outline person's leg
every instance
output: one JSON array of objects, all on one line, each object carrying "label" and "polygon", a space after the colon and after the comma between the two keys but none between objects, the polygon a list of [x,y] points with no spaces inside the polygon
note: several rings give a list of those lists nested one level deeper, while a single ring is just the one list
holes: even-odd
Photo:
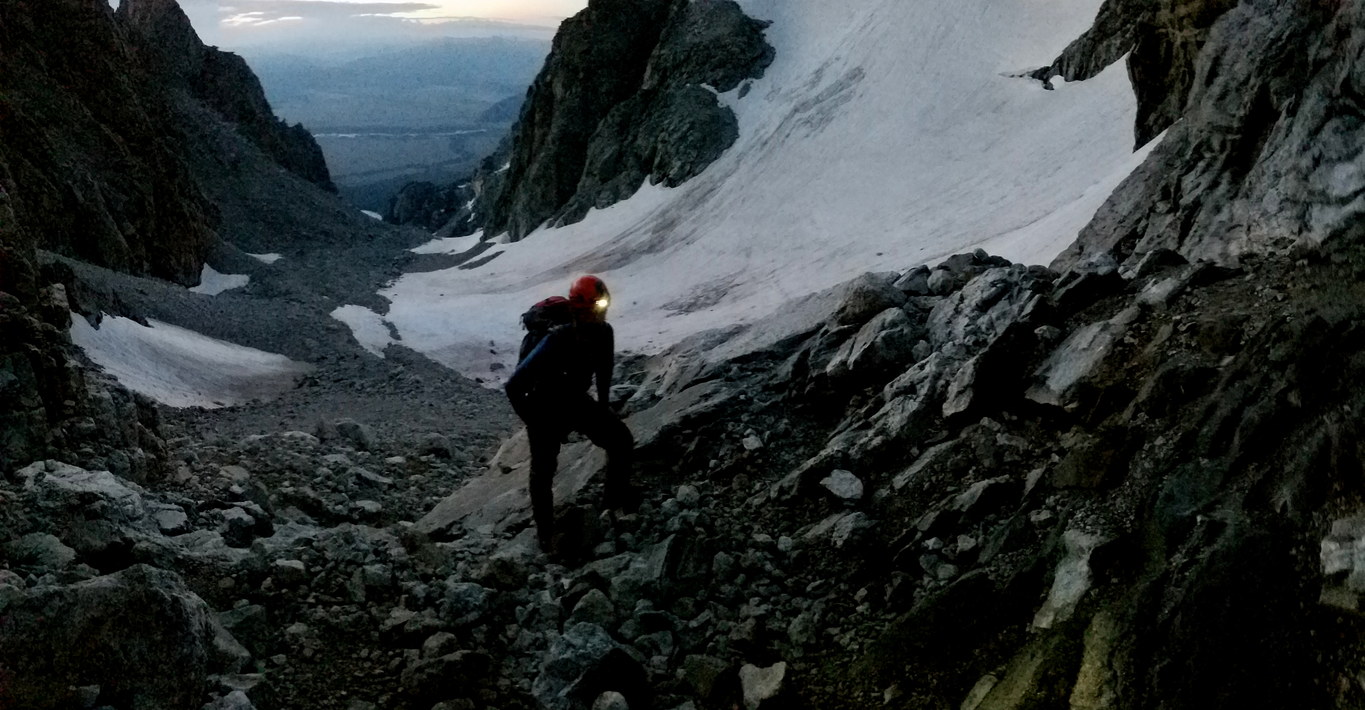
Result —
[{"label": "person's leg", "polygon": [[612,412],[604,405],[585,396],[585,403],[576,409],[575,428],[589,438],[593,443],[606,451],[608,459],[604,492],[606,507],[617,509],[633,508],[638,502],[635,493],[630,484],[630,477],[633,460],[634,440],[629,428]]},{"label": "person's leg", "polygon": [[531,456],[528,489],[531,501],[533,517],[537,530],[538,540],[543,551],[551,553],[554,533],[554,508],[552,487],[562,436],[556,427],[546,424],[527,426],[527,432]]}]

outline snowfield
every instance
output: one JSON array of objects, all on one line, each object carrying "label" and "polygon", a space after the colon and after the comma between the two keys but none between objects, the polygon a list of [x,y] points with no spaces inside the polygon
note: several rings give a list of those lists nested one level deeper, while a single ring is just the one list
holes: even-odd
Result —
[{"label": "snowfield", "polygon": [[246,286],[250,280],[249,275],[227,274],[222,274],[206,264],[202,267],[200,283],[196,286],[188,288],[190,292],[206,295],[217,295],[229,290]]},{"label": "snowfield", "polygon": [[177,326],[150,320],[151,328],[126,318],[106,315],[97,330],[81,315],[72,313],[70,333],[73,341],[95,362],[127,388],[170,406],[217,408],[270,397],[294,386],[298,378],[312,370],[311,366],[293,361],[286,357],[214,339]]},{"label": "snowfield", "polygon": [[[492,383],[511,365],[520,335],[518,315],[534,301],[566,291],[573,277],[585,273],[601,274],[614,294],[613,321],[620,349],[655,352],[703,329],[762,320],[786,303],[871,271],[900,270],[979,247],[1017,261],[1046,264],[1069,243],[1110,193],[1146,156],[1131,149],[1136,107],[1129,81],[1121,62],[1088,82],[1061,83],[1054,92],[1017,75],[1047,63],[1093,22],[1100,0],[967,0],[955,3],[897,0],[826,3],[809,0],[741,0],[749,15],[772,22],[766,35],[777,51],[774,63],[741,99],[738,91],[719,96],[740,118],[740,141],[700,176],[674,190],[648,185],[626,202],[590,213],[580,224],[536,231],[481,268],[408,274],[380,293],[393,303],[383,320],[395,327],[403,343],[463,372]],[[449,253],[458,242],[434,243],[422,251]],[[347,322],[364,322],[373,333],[372,319],[348,313]]]}]

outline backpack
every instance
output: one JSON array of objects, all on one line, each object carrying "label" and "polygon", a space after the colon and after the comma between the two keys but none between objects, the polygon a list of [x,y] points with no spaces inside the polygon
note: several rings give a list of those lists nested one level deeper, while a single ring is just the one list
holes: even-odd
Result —
[{"label": "backpack", "polygon": [[521,322],[527,332],[521,343],[518,359],[518,365],[529,355],[551,330],[559,326],[569,324],[572,320],[572,313],[569,299],[557,295],[536,303],[521,316]]}]

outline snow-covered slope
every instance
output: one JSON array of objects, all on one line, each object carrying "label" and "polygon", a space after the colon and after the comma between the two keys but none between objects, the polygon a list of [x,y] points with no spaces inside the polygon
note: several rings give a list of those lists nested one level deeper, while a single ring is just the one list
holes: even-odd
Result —
[{"label": "snow-covered slope", "polygon": [[699,177],[676,189],[647,186],[632,198],[568,227],[539,230],[479,268],[409,274],[382,293],[393,302],[386,318],[405,343],[471,375],[489,378],[497,363],[510,366],[519,336],[517,315],[532,302],[566,290],[573,276],[590,272],[604,276],[616,300],[611,313],[620,348],[654,352],[707,327],[759,321],[789,301],[873,270],[905,269],[979,246],[1017,261],[1046,263],[1074,238],[1109,193],[1143,158],[1130,150],[1136,108],[1125,70],[1117,64],[1092,80],[1045,90],[1038,82],[1013,76],[1046,63],[1093,22],[1100,0],[964,0],[950,4],[913,0],[860,0],[843,4],[803,0],[744,0],[746,13],[772,22],[767,37],[778,53],[764,78],[718,98],[733,107],[740,120],[740,141]]},{"label": "snow-covered slope", "polygon": [[282,356],[211,338],[190,330],[152,320],[149,328],[127,318],[107,316],[97,330],[82,315],[72,313],[71,338],[90,358],[127,388],[170,406],[214,408],[233,405],[256,399],[267,399],[293,387],[297,379],[314,368]]}]

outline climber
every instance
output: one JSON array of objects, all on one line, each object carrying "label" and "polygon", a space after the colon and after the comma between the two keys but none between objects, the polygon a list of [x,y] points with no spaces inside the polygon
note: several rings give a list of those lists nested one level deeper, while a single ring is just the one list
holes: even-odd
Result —
[{"label": "climber", "polygon": [[[567,433],[578,431],[608,453],[603,501],[608,508],[625,511],[634,507],[636,497],[629,480],[634,441],[629,429],[611,409],[609,396],[614,365],[614,331],[605,318],[610,299],[606,285],[597,276],[584,276],[573,282],[569,295],[571,322],[551,329],[519,364],[504,387],[515,411],[526,425],[531,455],[529,490],[540,547],[548,553],[555,553],[552,483],[560,447]],[[587,390],[595,380],[597,397],[593,399]]]}]

